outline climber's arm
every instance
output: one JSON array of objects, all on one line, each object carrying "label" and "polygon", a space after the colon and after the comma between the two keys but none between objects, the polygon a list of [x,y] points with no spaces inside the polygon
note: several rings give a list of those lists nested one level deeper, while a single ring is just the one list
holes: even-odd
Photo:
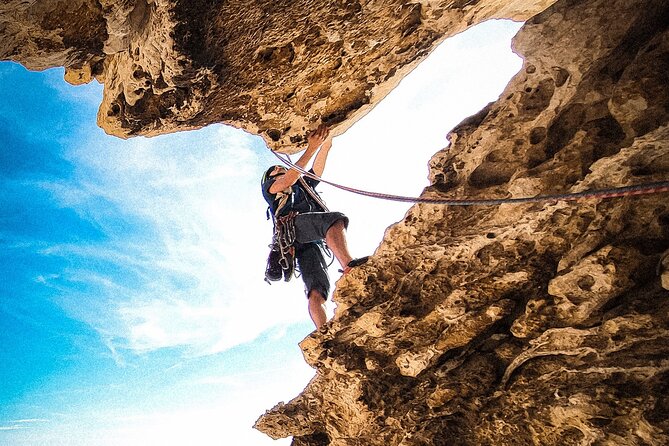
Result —
[{"label": "climber's arm", "polygon": [[316,176],[322,176],[326,163],[329,152],[332,146],[332,138],[328,138],[322,145],[315,159],[312,168]]},{"label": "climber's arm", "polygon": [[[329,133],[329,129],[324,125],[320,125],[317,129],[308,136],[308,147],[295,164],[304,170],[308,163],[321,145],[326,139]],[[297,169],[291,168],[284,174],[278,177],[270,187],[268,192],[275,194],[286,189],[296,183],[301,174]]]}]

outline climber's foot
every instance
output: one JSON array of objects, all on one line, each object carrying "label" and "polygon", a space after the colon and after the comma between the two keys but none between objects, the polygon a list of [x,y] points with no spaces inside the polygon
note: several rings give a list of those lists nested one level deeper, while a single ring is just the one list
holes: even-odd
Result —
[{"label": "climber's foot", "polygon": [[366,257],[363,257],[351,260],[343,270],[338,270],[344,274],[348,274],[351,270],[353,268],[364,264],[369,260],[369,256],[364,256]]}]

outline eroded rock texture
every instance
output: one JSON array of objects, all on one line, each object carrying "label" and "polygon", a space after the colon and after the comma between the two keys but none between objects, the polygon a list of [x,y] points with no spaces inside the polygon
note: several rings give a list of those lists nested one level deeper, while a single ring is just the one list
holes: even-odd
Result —
[{"label": "eroded rock texture", "polygon": [[[263,135],[272,147],[292,152],[302,141],[306,129],[323,120],[342,132],[375,104],[442,39],[489,17],[529,19],[513,43],[526,62],[499,100],[458,126],[450,135],[451,146],[433,157],[426,196],[462,197],[521,196],[619,186],[669,179],[669,4],[664,0],[495,0],[375,1],[71,0],[9,0],[0,5],[0,58],[19,61],[32,69],[63,65],[70,83],[86,82],[95,77],[106,85],[98,122],[109,132],[120,136],[151,135],[224,121]],[[390,230],[371,261],[339,281],[335,299],[339,306],[334,321],[302,342],[306,360],[317,369],[317,376],[294,401],[278,405],[258,420],[256,427],[272,437],[294,436],[293,444],[302,446],[445,445],[669,445],[669,207],[666,194],[613,200],[468,208],[416,205]]]},{"label": "eroded rock texture", "polygon": [[392,0],[376,1],[352,0],[73,0],[7,0],[0,7],[0,58],[18,61],[33,69],[67,66],[66,79],[74,84],[89,81],[94,77],[106,85],[97,123],[109,133],[123,137],[140,134],[153,135],[223,122],[261,134],[272,148],[294,153],[305,142],[304,133],[321,121],[333,126],[339,134],[376,104],[443,39],[487,18],[502,17],[526,20],[556,0],[455,0],[423,1]]},{"label": "eroded rock texture", "polygon": [[[295,445],[669,445],[669,295],[668,288],[669,204],[666,194],[623,199],[463,208],[428,205],[413,206],[402,222],[390,228],[371,262],[340,280],[336,290],[337,315],[327,328],[311,335],[301,343],[307,360],[318,373],[302,394],[287,404],[281,403],[258,420],[256,427],[274,437],[293,435]],[[496,102],[458,126],[450,135],[451,147],[433,156],[427,196],[512,197],[621,186],[669,179],[669,4],[661,0],[562,0],[528,21],[513,41],[515,49],[526,58],[523,68]]]}]

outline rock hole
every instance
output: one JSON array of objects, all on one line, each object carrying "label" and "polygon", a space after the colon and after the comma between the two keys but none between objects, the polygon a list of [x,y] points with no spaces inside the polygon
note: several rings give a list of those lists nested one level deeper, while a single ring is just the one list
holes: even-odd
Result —
[{"label": "rock hole", "polygon": [[553,96],[555,89],[554,81],[552,78],[548,78],[541,81],[535,88],[527,87],[525,88],[524,93],[519,103],[520,107],[528,114],[527,120],[533,118],[548,107]]},{"label": "rock hole", "polygon": [[553,69],[554,73],[555,85],[556,87],[560,87],[564,85],[568,79],[570,75],[568,71],[566,69],[559,67],[554,67]]},{"label": "rock hole", "polygon": [[530,144],[535,145],[543,141],[546,137],[547,133],[547,129],[544,127],[536,127],[531,130],[529,139],[530,143]]},{"label": "rock hole", "polygon": [[121,108],[119,104],[117,103],[113,103],[109,110],[107,114],[109,116],[115,116],[119,114],[121,110]]},{"label": "rock hole", "polygon": [[261,62],[267,62],[271,60],[273,52],[274,52],[275,48],[274,47],[271,47],[267,48],[259,49],[257,57]]},{"label": "rock hole", "polygon": [[515,169],[511,164],[505,163],[498,163],[484,162],[473,171],[468,180],[470,186],[481,189],[487,187],[499,185],[507,183],[510,179],[515,171]]},{"label": "rock hole", "polygon": [[280,140],[281,136],[281,132],[277,129],[270,129],[266,131],[266,133],[272,141],[277,142]]},{"label": "rock hole", "polygon": [[104,59],[93,64],[91,68],[91,74],[94,76],[98,76],[102,74],[104,70]]},{"label": "rock hole", "polygon": [[658,221],[661,226],[669,226],[669,213],[665,213],[658,216]]},{"label": "rock hole", "polygon": [[499,162],[504,161],[505,157],[505,151],[501,150],[495,150],[491,152],[485,157],[485,161],[494,162]]},{"label": "rock hole", "polygon": [[620,144],[625,138],[625,133],[623,129],[616,119],[613,116],[609,115],[590,122],[583,128],[588,131],[588,135],[593,141],[593,156],[595,160],[613,155],[620,150]]},{"label": "rock hole", "polygon": [[586,116],[586,107],[581,103],[575,103],[567,107],[560,113],[549,127],[547,133],[546,152],[547,158],[553,157],[558,152],[568,144],[585,120]]},{"label": "rock hole", "polygon": [[[135,3],[135,7],[131,12],[129,16],[130,22],[134,30],[143,30],[146,26],[150,18],[153,4],[150,7],[146,0],[140,0]],[[138,52],[135,53],[138,55]]]},{"label": "rock hole", "polygon": [[594,278],[590,275],[586,275],[581,277],[580,277],[577,283],[577,285],[581,290],[586,291],[590,291],[595,283],[595,282]]}]

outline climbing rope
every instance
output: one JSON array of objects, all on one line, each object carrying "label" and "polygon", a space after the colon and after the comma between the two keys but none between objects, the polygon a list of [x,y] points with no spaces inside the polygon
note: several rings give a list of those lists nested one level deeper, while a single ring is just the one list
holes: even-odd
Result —
[{"label": "climbing rope", "polygon": [[273,150],[274,155],[286,165],[309,177],[342,190],[369,197],[393,201],[415,203],[421,203],[456,206],[493,205],[563,201],[571,201],[591,199],[601,199],[645,195],[669,192],[669,181],[657,182],[613,188],[590,190],[580,192],[529,197],[486,199],[449,199],[402,196],[361,190],[325,180],[293,163],[289,159],[285,159]]}]

